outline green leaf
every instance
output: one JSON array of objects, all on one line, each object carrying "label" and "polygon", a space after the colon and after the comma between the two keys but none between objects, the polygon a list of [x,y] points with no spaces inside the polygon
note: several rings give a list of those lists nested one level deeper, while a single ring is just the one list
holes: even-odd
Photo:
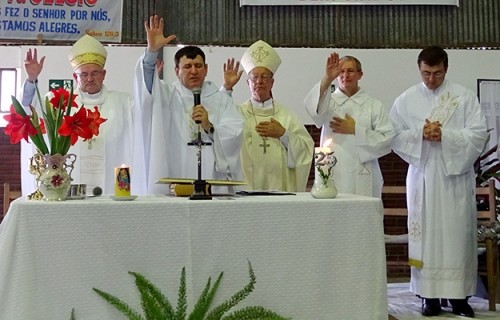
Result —
[{"label": "green leaf", "polygon": [[60,143],[58,152],[55,153],[59,153],[63,155],[67,154],[71,145],[71,136],[60,136]]},{"label": "green leaf", "polygon": [[212,302],[216,292],[218,288],[218,282],[219,284],[223,274],[222,272],[219,276],[213,289],[211,291],[211,277],[209,277],[205,287],[188,319],[188,320],[192,320],[203,319],[209,308]]},{"label": "green leaf", "polygon": [[290,318],[285,318],[272,311],[267,309],[260,306],[250,306],[236,311],[227,316],[223,317],[222,320],[287,320]]},{"label": "green leaf", "polygon": [[49,151],[42,134],[41,133],[30,137],[32,141],[35,145],[38,150],[44,155],[49,153]]},{"label": "green leaf", "polygon": [[[71,112],[72,103],[74,94],[73,89],[73,83],[71,80],[71,84],[69,90],[69,94],[68,105],[66,107],[66,115],[69,116]],[[84,107],[83,104],[82,107]]]},{"label": "green leaf", "polygon": [[53,108],[50,103],[48,97],[45,97],[45,103],[42,107],[43,118],[45,119],[45,126],[49,143],[51,147],[50,154],[52,155],[56,154],[55,150],[57,149],[56,142],[57,127],[55,123],[53,112]]},{"label": "green leaf", "polygon": [[27,114],[19,101],[13,96],[11,96],[11,98],[14,108],[16,112],[17,113],[23,117],[26,117],[27,115]]},{"label": "green leaf", "polygon": [[130,320],[145,320],[139,313],[134,310],[127,304],[118,298],[110,294],[95,288],[92,289],[97,293],[104,299],[125,315]]},{"label": "green leaf", "polygon": [[230,298],[215,308],[207,315],[206,320],[220,320],[223,314],[243,300],[252,292],[253,292],[254,286],[256,282],[256,278],[254,273],[250,262],[248,262],[249,268],[249,274],[250,280],[248,284],[241,290],[236,293]]},{"label": "green leaf", "polygon": [[[128,272],[135,277],[137,286],[141,295],[141,304],[146,315],[146,319],[132,309],[125,303],[119,299],[98,289],[93,288],[97,293],[116,308],[127,316],[129,320],[185,320],[187,307],[186,296],[186,275],[185,268],[183,268],[181,274],[178,296],[178,303],[176,313],[167,299],[150,281],[140,274],[135,272]],[[205,317],[219,287],[223,276],[222,271],[212,287],[210,277],[192,312],[187,320],[251,320],[256,319],[267,320],[287,320],[272,311],[259,306],[247,307],[232,313],[224,318],[221,317],[230,309],[246,298],[253,290],[256,282],[256,278],[250,262],[248,262],[250,280],[248,284],[229,299],[214,309]]]},{"label": "green leaf", "polygon": [[186,275],[185,268],[184,266],[181,272],[181,276],[179,288],[178,293],[178,298],[176,314],[175,319],[178,320],[185,320],[186,318],[187,307],[186,286]]},{"label": "green leaf", "polygon": [[[142,275],[136,272],[128,272],[135,277],[135,282],[138,289],[141,295],[141,304],[146,317],[146,319],[174,319],[175,314],[173,308],[168,300],[155,285],[154,285],[146,278]],[[153,318],[156,316],[161,318]]]}]

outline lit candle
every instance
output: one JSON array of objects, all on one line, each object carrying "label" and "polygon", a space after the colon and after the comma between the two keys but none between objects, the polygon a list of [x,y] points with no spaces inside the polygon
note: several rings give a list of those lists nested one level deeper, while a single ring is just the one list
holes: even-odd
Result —
[{"label": "lit candle", "polygon": [[124,164],[123,163],[121,167],[115,167],[115,196],[122,196],[127,197],[131,196],[131,181],[130,168]]},{"label": "lit candle", "polygon": [[319,176],[318,167],[320,166],[323,171],[326,172],[327,170],[326,166],[324,164],[322,165],[318,165],[316,162],[318,160],[324,162],[325,158],[324,160],[323,156],[320,156],[320,153],[323,153],[324,157],[325,156],[332,151],[331,150],[329,147],[316,147],[315,149],[315,181],[321,181],[321,179]]}]

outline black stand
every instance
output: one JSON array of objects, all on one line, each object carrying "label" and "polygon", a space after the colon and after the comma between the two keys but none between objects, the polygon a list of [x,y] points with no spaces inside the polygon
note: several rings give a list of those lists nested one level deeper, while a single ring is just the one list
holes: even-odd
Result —
[{"label": "black stand", "polygon": [[196,146],[198,149],[197,153],[198,161],[198,178],[194,182],[194,191],[190,198],[188,199],[192,200],[211,200],[212,198],[211,194],[210,185],[204,180],[202,180],[202,153],[201,153],[203,146],[212,145],[212,143],[203,141],[201,137],[201,132],[200,125],[198,125],[198,132],[197,139],[192,141],[187,144],[191,146]]}]

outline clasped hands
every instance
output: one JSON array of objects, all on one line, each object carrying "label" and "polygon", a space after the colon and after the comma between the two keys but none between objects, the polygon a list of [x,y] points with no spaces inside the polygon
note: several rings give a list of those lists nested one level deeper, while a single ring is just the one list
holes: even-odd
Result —
[{"label": "clasped hands", "polygon": [[271,121],[265,121],[261,122],[257,125],[256,126],[256,130],[259,135],[263,137],[279,138],[284,135],[286,131],[284,127],[277,121],[273,118],[271,118]]},{"label": "clasped hands", "polygon": [[355,121],[350,115],[346,113],[344,118],[339,117],[337,116],[333,117],[331,121],[330,122],[330,128],[331,128],[333,132],[337,133],[348,134],[355,134]]},{"label": "clasped hands", "polygon": [[426,119],[425,118],[425,123],[423,129],[423,138],[424,140],[433,141],[441,141],[442,132],[441,129],[442,126],[439,121],[435,121],[431,122],[430,120]]}]

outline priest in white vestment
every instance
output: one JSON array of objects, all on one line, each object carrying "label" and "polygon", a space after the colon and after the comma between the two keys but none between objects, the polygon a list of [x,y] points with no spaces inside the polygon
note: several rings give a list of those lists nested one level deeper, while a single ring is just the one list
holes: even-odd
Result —
[{"label": "priest in white vestment", "polygon": [[[306,190],[307,183],[313,157],[314,142],[298,116],[288,108],[276,101],[272,95],[273,77],[281,63],[281,59],[275,50],[266,42],[259,40],[250,46],[242,56],[241,64],[248,75],[247,83],[251,93],[251,98],[238,106],[239,110],[245,121],[241,151],[241,159],[245,178],[248,184],[244,187],[248,190],[273,190],[293,192],[302,192]],[[229,61],[225,66],[225,81],[224,88],[230,91],[237,81],[230,83],[231,81],[227,71],[236,70],[227,67],[235,61]],[[235,77],[239,81],[239,76]]]},{"label": "priest in white vestment", "polygon": [[[333,170],[333,179],[338,192],[377,197],[381,197],[383,178],[377,159],[391,152],[390,143],[393,136],[393,128],[388,116],[388,112],[381,102],[369,96],[358,84],[363,75],[361,63],[356,57],[346,56],[340,59],[338,53],[332,53],[327,59],[324,78],[313,87],[304,100],[306,110],[318,128],[322,126],[321,137],[321,145],[331,147],[338,161]],[[337,78],[338,88],[331,94],[332,82]]]},{"label": "priest in white vestment", "polygon": [[460,85],[445,79],[448,66],[448,58],[446,52],[438,47],[430,47],[421,51],[417,60],[422,82],[409,88],[396,99],[390,113],[396,132],[392,145],[393,150],[409,164],[406,184],[407,194],[409,241],[409,259],[411,267],[411,279],[410,290],[424,299],[422,313],[426,316],[434,316],[442,312],[438,298],[449,298],[452,305],[453,313],[473,318],[474,314],[465,297],[475,294],[477,275],[477,214],[475,192],[475,176],[473,165],[483,149],[487,138],[486,121],[474,92]]},{"label": "priest in white vestment", "polygon": [[[202,179],[239,180],[243,178],[239,156],[243,121],[230,97],[222,92],[211,81],[205,81],[208,69],[203,51],[199,47],[190,46],[180,49],[175,56],[175,72],[179,80],[171,84],[161,81],[157,73],[156,59],[160,50],[176,37],[174,36],[164,37],[163,33],[164,21],[155,15],[151,17],[146,27],[148,46],[144,54],[137,63],[135,80],[136,102],[141,108],[136,112],[136,150],[134,163],[141,164],[134,166],[144,168],[142,175],[144,185],[148,193],[163,194],[169,193],[169,186],[155,183],[159,178],[198,178],[198,167],[197,148],[187,144],[196,139],[199,131],[203,140],[212,144],[201,148],[202,160]],[[195,106],[193,89],[201,89],[201,103]]]},{"label": "priest in white vestment", "polygon": [[[101,188],[104,194],[114,194],[114,168],[124,164],[131,165],[133,158],[133,120],[133,100],[128,93],[108,90],[103,84],[106,74],[105,64],[107,57],[107,52],[104,46],[96,39],[88,35],[83,35],[71,48],[68,57],[70,63],[74,70],[73,77],[76,82],[74,92],[77,96],[75,100],[79,105],[93,110],[96,105],[102,117],[107,120],[100,126],[99,135],[88,141],[78,140],[76,144],[70,148],[68,153],[77,155],[74,168],[71,174],[72,183],[78,183],[87,184],[87,194],[92,194],[95,187]],[[37,51],[30,49],[26,55],[25,68],[27,75],[27,79],[24,84],[22,102],[23,106],[34,105],[39,113],[40,105],[35,93],[35,86],[38,76],[43,68],[44,56],[38,62]],[[23,141],[21,149],[21,161],[22,189],[23,195],[30,195],[36,188],[35,177],[27,171],[29,160],[36,151],[34,145]],[[142,193],[131,183],[133,193]],[[132,171],[132,182],[134,178],[134,172]]]}]

